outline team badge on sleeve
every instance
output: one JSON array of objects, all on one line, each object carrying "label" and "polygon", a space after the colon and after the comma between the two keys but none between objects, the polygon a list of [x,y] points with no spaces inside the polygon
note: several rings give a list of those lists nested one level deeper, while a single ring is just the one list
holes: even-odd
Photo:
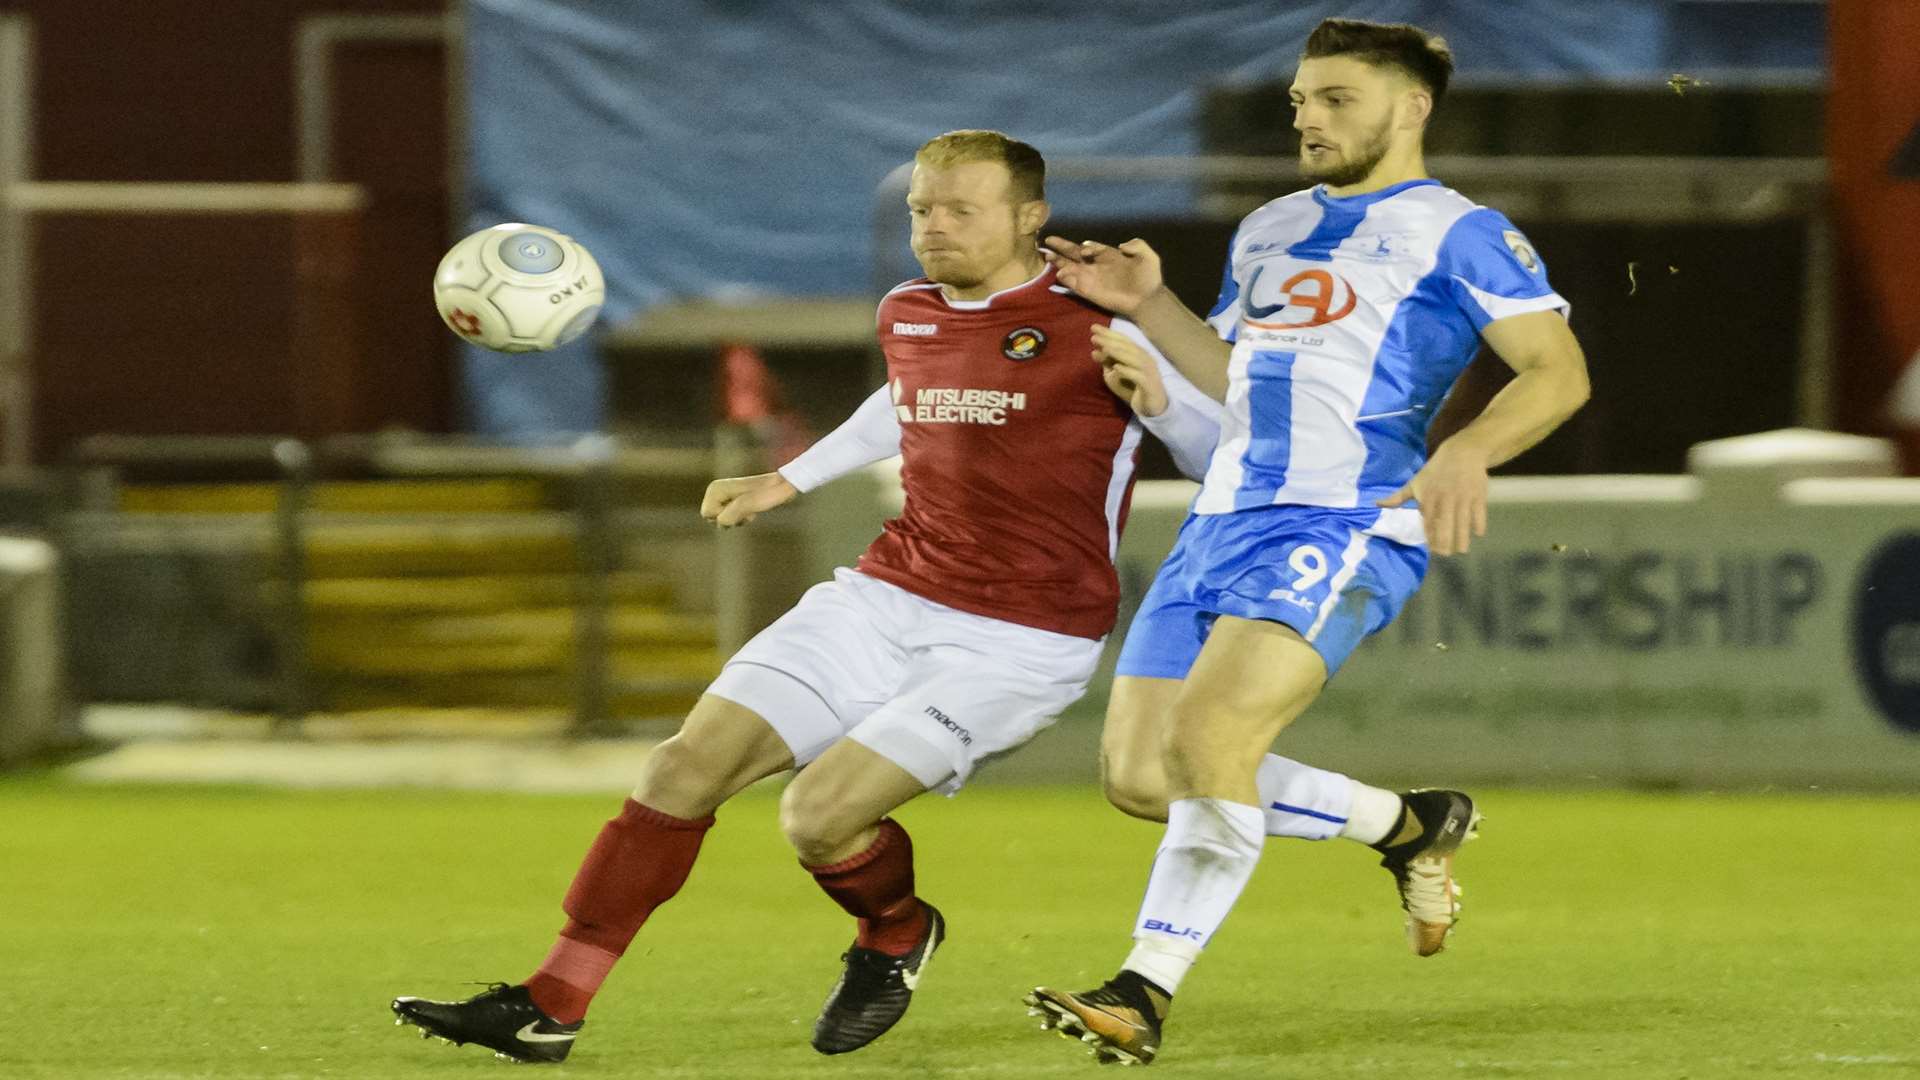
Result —
[{"label": "team badge on sleeve", "polygon": [[1518,262],[1530,273],[1538,273],[1539,263],[1535,251],[1525,237],[1517,230],[1503,230],[1504,240]]},{"label": "team badge on sleeve", "polygon": [[1028,326],[1016,329],[1007,334],[1002,343],[1002,352],[1007,359],[1015,361],[1026,361],[1032,359],[1045,350],[1047,338],[1043,331],[1035,327]]}]

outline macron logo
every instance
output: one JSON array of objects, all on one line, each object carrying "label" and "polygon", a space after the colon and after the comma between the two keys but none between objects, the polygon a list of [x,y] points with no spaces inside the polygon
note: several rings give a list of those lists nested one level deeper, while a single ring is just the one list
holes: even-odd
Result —
[{"label": "macron logo", "polygon": [[963,745],[970,746],[973,739],[969,730],[959,725],[949,716],[934,706],[925,707],[924,713],[934,719],[942,726],[956,735]]},{"label": "macron logo", "polygon": [[937,333],[938,328],[937,324],[898,322],[894,322],[892,328],[892,332],[897,335],[906,336],[931,336]]}]

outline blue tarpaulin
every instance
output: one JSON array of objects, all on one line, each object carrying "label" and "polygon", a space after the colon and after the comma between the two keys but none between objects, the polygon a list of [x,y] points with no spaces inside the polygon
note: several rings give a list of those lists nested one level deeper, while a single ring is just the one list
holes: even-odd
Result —
[{"label": "blue tarpaulin", "polygon": [[[1207,85],[1288,75],[1310,28],[1326,15],[1417,23],[1449,37],[1463,78],[1627,79],[1724,66],[1792,71],[1818,69],[1820,43],[1772,6],[1777,34],[1685,33],[1688,4],[1673,0],[1347,0],[1338,3],[992,0],[940,3],[828,0],[723,3],[712,0],[468,0],[466,26],[471,227],[525,220],[567,231],[591,248],[608,276],[607,319],[617,322],[667,298],[752,294],[859,294],[870,290],[874,187],[929,136],[958,127],[996,127],[1035,144],[1047,155],[1180,155],[1198,150],[1198,113]],[[478,432],[521,439],[600,426],[604,392],[588,341],[542,358],[504,357],[472,349],[463,363],[469,423]],[[1105,185],[1049,192],[1076,217],[1182,209],[1184,188]]]}]

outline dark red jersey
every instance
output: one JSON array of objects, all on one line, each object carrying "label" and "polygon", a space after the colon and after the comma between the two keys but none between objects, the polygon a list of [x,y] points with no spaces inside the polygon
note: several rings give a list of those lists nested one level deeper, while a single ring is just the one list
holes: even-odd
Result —
[{"label": "dark red jersey", "polygon": [[1038,278],[980,301],[950,301],[931,280],[909,281],[890,292],[879,305],[877,330],[900,428],[905,507],[857,563],[860,571],[952,608],[1077,637],[1100,638],[1115,625],[1119,590],[1113,560],[1131,493],[1135,456],[1143,432],[1128,406],[1107,389],[1091,353],[1090,327],[1115,322],[1114,316],[1067,292],[1050,269]]}]

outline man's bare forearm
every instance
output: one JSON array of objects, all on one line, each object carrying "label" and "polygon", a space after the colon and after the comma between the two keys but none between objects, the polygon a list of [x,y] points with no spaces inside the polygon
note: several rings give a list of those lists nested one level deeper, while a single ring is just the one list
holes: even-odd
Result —
[{"label": "man's bare forearm", "polygon": [[1540,365],[1521,372],[1493,398],[1479,417],[1441,445],[1440,449],[1471,452],[1484,457],[1488,468],[1505,463],[1544,439],[1575,413],[1588,398],[1589,386],[1583,369],[1577,366]]},{"label": "man's bare forearm", "polygon": [[1489,348],[1483,348],[1456,380],[1437,411],[1428,429],[1426,446],[1429,455],[1447,440],[1464,429],[1484,411],[1496,395],[1512,381],[1515,373]]},{"label": "man's bare forearm", "polygon": [[1183,375],[1204,393],[1215,400],[1224,402],[1228,385],[1227,369],[1233,346],[1221,339],[1212,327],[1193,313],[1166,287],[1162,287],[1145,299],[1131,316],[1133,320],[1154,344]]}]

